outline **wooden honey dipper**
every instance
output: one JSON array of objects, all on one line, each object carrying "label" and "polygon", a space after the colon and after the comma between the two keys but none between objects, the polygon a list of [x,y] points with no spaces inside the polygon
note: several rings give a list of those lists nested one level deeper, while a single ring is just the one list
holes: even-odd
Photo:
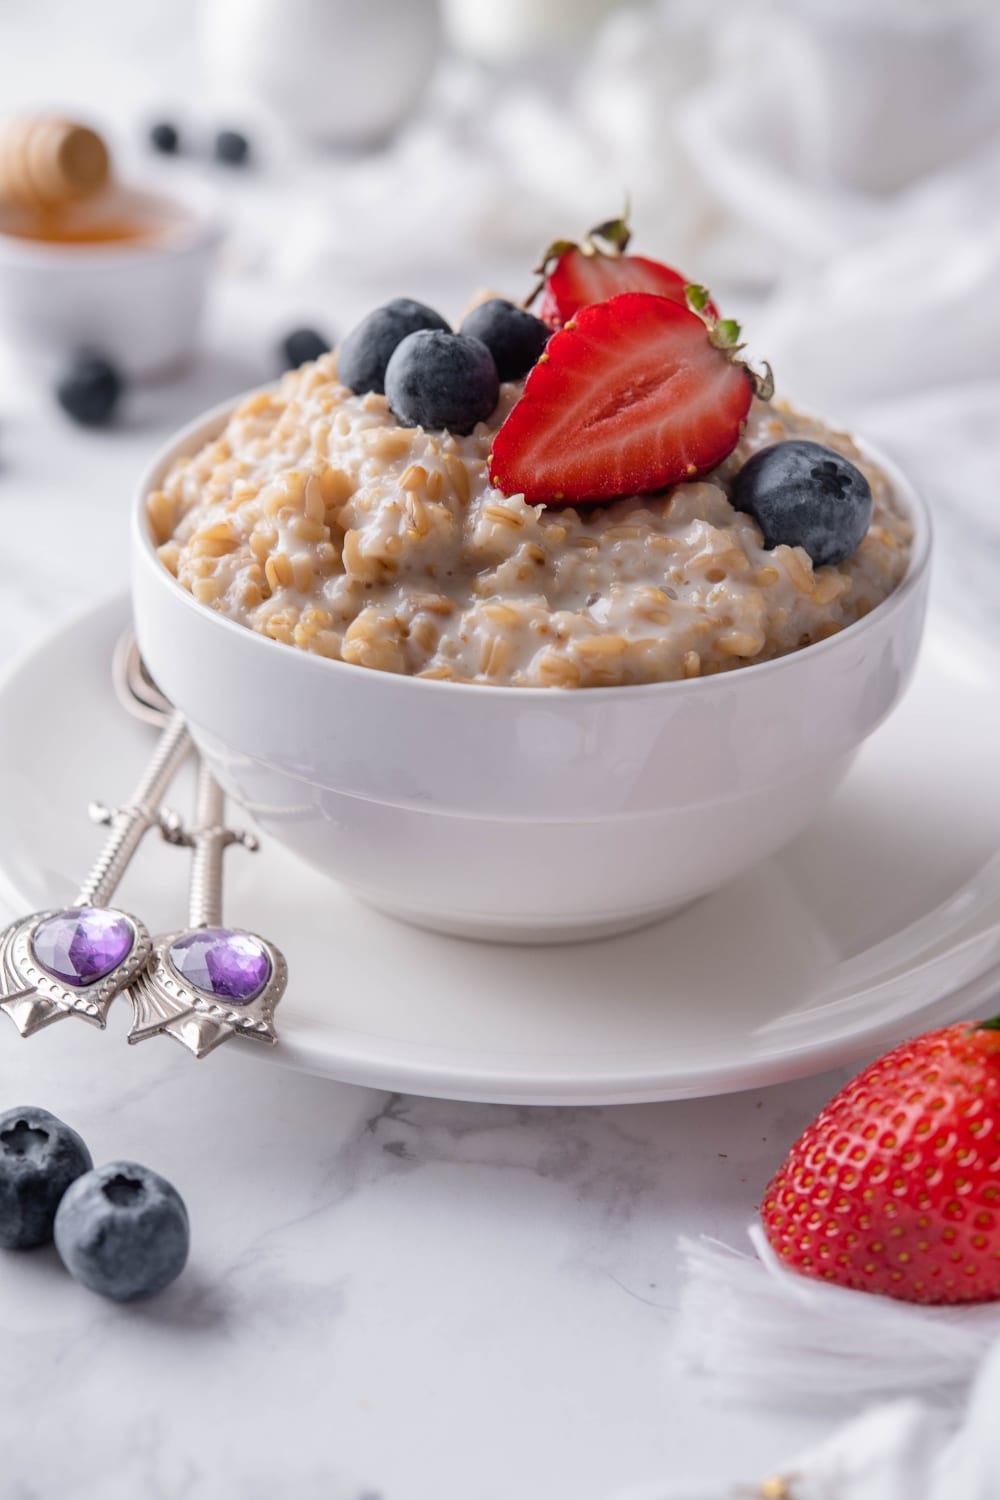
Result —
[{"label": "wooden honey dipper", "polygon": [[109,152],[103,139],[89,127],[56,117],[34,116],[11,122],[0,131],[0,199],[27,209],[48,210],[94,195],[106,185],[110,172]]}]

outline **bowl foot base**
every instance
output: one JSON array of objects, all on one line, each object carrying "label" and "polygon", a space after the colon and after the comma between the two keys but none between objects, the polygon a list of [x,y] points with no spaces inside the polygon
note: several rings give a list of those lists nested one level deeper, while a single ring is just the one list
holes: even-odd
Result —
[{"label": "bowl foot base", "polygon": [[591,919],[574,918],[537,924],[510,919],[504,920],[431,914],[400,907],[363,897],[366,904],[386,915],[410,925],[443,935],[468,940],[512,945],[547,946],[595,941],[623,935],[660,922],[685,910],[694,903],[690,898],[674,905],[607,918],[595,917]]}]

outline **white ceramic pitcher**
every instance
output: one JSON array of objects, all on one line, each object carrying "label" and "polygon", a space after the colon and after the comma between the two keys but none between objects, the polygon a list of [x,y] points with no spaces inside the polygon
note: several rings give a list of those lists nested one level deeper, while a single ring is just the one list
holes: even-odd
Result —
[{"label": "white ceramic pitcher", "polygon": [[273,116],[294,133],[337,146],[371,146],[390,136],[415,108],[431,77],[441,47],[437,0],[208,0],[203,11],[202,31],[203,53],[210,87],[230,99]]}]

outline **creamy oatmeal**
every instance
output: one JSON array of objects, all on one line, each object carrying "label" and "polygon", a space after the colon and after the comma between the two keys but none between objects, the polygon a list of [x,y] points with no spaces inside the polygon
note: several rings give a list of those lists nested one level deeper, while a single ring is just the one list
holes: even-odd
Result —
[{"label": "creamy oatmeal", "polygon": [[[467,437],[400,426],[381,394],[354,395],[336,379],[336,357],[330,354],[241,403],[218,439],[176,464],[148,501],[148,516],[163,565],[202,603],[277,641],[360,666],[424,677],[509,685],[591,687],[695,677],[775,657],[830,636],[866,614],[895,588],[906,570],[911,532],[880,469],[860,456],[850,439],[781,405],[754,402],[740,445],[712,475],[656,495],[577,509],[544,509],[491,488],[486,468],[493,436],[520,393],[520,383],[503,385],[498,410]],[[788,438],[812,438],[850,458],[869,479],[875,504],[871,525],[859,548],[844,563],[815,569],[802,547],[764,548],[755,520],[730,506],[726,486],[753,451]]]}]

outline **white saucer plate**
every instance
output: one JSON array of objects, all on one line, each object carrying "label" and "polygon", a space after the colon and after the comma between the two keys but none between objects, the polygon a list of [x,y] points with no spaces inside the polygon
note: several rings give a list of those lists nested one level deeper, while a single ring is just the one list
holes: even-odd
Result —
[{"label": "white saucer plate", "polygon": [[[272,938],[288,956],[291,984],[275,1020],[282,1040],[273,1050],[234,1040],[231,1046],[330,1078],[381,1088],[457,1099],[554,1105],[600,1104],[709,1095],[779,1082],[856,1059],[905,1034],[983,1010],[1000,981],[1000,656],[963,627],[933,611],[917,677],[902,706],[869,743],[822,819],[778,856],[667,922],[624,937],[554,948],[502,947],[431,935],[369,910],[269,841],[256,857],[234,849],[227,857],[226,920]],[[0,894],[13,915],[70,902],[101,841],[86,812],[89,800],[124,800],[150,749],[152,730],[127,718],[114,700],[109,677],[110,647],[128,618],[128,601],[116,597],[66,625],[15,666],[0,686]],[[149,837],[116,898],[157,931],[184,921],[188,867],[185,855]],[[194,780],[185,773],[170,802],[185,812]],[[0,1046],[44,1046],[44,1037],[24,1043],[10,1027]]]}]

